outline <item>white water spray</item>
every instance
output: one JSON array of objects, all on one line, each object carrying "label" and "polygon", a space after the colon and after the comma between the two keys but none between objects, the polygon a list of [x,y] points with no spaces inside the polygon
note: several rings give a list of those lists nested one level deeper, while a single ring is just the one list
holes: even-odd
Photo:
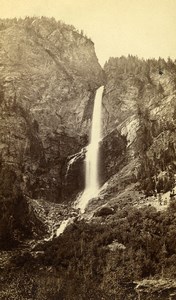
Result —
[{"label": "white water spray", "polygon": [[99,190],[100,185],[99,184],[98,172],[99,156],[99,143],[101,139],[101,118],[102,100],[102,96],[104,88],[103,86],[97,90],[95,99],[92,119],[92,123],[91,136],[90,143],[87,148],[86,159],[85,157],[86,171],[86,182],[85,189],[81,197],[78,201],[76,208],[80,209],[82,213],[84,212],[87,205],[90,199],[91,199],[98,196]]},{"label": "white water spray", "polygon": [[56,236],[58,236],[62,234],[69,223],[71,223],[72,218],[68,218],[67,220],[62,221],[61,225],[59,227],[56,232]]}]

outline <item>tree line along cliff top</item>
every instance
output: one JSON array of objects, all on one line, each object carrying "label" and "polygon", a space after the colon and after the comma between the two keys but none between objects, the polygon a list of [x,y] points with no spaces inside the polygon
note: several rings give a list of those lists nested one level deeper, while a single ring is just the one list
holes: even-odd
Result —
[{"label": "tree line along cliff top", "polygon": [[79,30],[77,29],[72,25],[65,24],[63,21],[59,20],[55,20],[55,18],[54,17],[50,18],[42,16],[40,17],[31,17],[27,16],[23,19],[24,18],[3,18],[5,19],[0,18],[0,31],[5,30],[11,27],[16,26],[21,26],[25,28],[36,27],[45,27],[45,31],[47,27],[48,34],[49,34],[55,30],[64,30],[71,31],[76,35],[80,35],[86,39],[90,42],[93,43],[90,38],[89,38],[84,34],[83,30]]}]

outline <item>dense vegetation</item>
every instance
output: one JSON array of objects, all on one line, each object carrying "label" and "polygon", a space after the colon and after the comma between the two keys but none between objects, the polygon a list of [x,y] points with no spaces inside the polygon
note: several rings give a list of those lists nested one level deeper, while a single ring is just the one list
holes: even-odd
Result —
[{"label": "dense vegetation", "polygon": [[62,283],[59,292],[55,292],[55,297],[61,299],[93,299],[100,299],[100,295],[104,299],[120,299],[125,296],[125,299],[134,299],[133,281],[151,277],[160,278],[176,278],[176,233],[175,229],[176,223],[176,203],[173,199],[167,211],[163,212],[157,212],[153,207],[147,207],[143,209],[132,208],[128,205],[122,208],[121,203],[116,209],[116,213],[110,216],[100,218],[91,223],[86,223],[84,220],[76,221],[66,229],[65,233],[53,241],[40,246],[35,250],[44,250],[44,254],[41,254],[35,259],[27,255],[22,258],[15,257],[15,264],[21,267],[31,265],[32,260],[34,268],[40,265],[55,268],[57,274],[62,277]]},{"label": "dense vegetation", "polygon": [[[10,246],[14,245],[15,241],[17,241],[20,235],[21,235],[21,231],[25,232],[29,235],[31,230],[30,226],[28,227],[29,223],[26,218],[28,209],[25,201],[22,195],[20,187],[20,181],[12,167],[8,166],[4,167],[3,168],[1,164],[0,175],[0,200],[1,204],[0,213],[0,246],[1,248]],[[22,213],[24,217],[22,219]]]},{"label": "dense vegetation", "polygon": [[63,21],[56,21],[54,17],[50,18],[44,16],[38,17],[30,17],[28,16],[23,19],[23,18],[4,19],[0,19],[0,31],[3,30],[4,30],[16,25],[25,27],[26,28],[30,28],[32,24],[36,21],[40,21],[41,24],[44,23],[51,32],[55,30],[70,30],[74,32],[75,34],[78,33],[82,35],[86,38],[87,38],[82,29],[80,31],[77,29],[72,25],[65,24]]},{"label": "dense vegetation", "polygon": [[111,70],[112,72],[116,73],[117,76],[124,74],[130,74],[134,76],[140,75],[139,79],[144,79],[144,75],[149,82],[151,81],[150,76],[151,73],[157,71],[162,75],[164,70],[165,71],[172,71],[174,74],[176,70],[176,61],[173,61],[169,56],[167,60],[167,62],[165,59],[161,58],[157,59],[153,58],[149,59],[141,59],[136,56],[130,55],[128,55],[128,57],[123,56],[119,57],[112,57],[106,62],[104,67],[105,71],[106,72]]},{"label": "dense vegetation", "polygon": [[42,234],[44,232],[45,228],[29,209],[28,204],[25,198],[21,189],[21,181],[22,181],[20,173],[18,177],[13,166],[4,166],[0,165],[0,204],[1,202],[0,211],[0,250],[5,249],[10,249],[18,245],[22,241],[26,238],[32,238],[34,233]]}]

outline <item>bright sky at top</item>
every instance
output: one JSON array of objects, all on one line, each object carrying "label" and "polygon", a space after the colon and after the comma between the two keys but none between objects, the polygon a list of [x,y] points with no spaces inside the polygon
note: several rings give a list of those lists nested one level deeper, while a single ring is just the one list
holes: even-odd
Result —
[{"label": "bright sky at top", "polygon": [[54,17],[58,20],[61,20],[68,24],[72,24],[78,29],[83,29],[84,33],[93,40],[98,58],[102,65],[111,56],[117,57],[118,56],[131,54],[146,58],[153,57],[157,58],[160,56],[166,58],[169,56],[174,59],[176,58],[176,0],[7,0],[0,0],[0,18],[14,17],[37,16],[45,16]]}]

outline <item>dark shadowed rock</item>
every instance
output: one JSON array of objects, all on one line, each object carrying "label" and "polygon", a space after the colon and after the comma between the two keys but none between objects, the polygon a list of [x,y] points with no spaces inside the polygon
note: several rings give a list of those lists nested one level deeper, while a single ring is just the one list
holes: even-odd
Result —
[{"label": "dark shadowed rock", "polygon": [[101,217],[111,215],[115,213],[113,212],[115,212],[113,208],[106,206],[105,206],[101,208],[96,211],[94,215],[96,217]]}]

